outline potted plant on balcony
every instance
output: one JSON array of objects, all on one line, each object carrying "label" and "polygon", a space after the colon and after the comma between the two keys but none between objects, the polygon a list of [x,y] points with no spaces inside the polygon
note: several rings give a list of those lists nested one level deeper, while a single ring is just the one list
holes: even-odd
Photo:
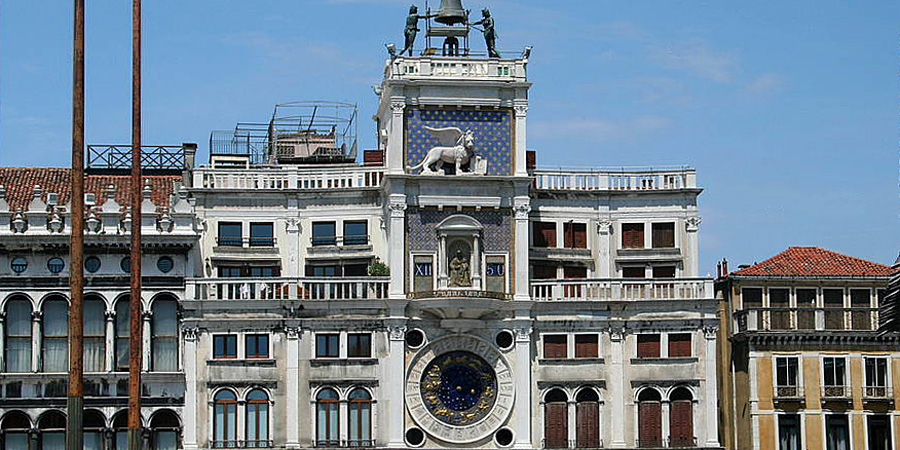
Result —
[{"label": "potted plant on balcony", "polygon": [[[389,266],[377,258],[368,267],[367,271],[369,276],[374,277],[386,277],[390,276],[390,270]],[[369,295],[373,298],[383,298],[386,294],[386,284],[374,282],[369,284]]]}]

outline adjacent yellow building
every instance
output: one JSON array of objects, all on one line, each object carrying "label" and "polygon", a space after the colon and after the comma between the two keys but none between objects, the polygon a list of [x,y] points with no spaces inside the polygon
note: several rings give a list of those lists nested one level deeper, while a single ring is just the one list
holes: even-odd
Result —
[{"label": "adjacent yellow building", "polygon": [[900,335],[878,333],[878,307],[884,297],[891,267],[814,247],[792,247],[766,261],[729,273],[725,266],[716,284],[717,295],[721,298],[719,353],[720,430],[722,443],[729,449],[750,450],[900,450],[900,391],[892,388],[900,385]]}]

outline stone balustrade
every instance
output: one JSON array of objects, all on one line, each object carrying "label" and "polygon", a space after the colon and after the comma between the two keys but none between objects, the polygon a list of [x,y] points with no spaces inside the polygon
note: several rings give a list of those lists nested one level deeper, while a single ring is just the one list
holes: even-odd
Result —
[{"label": "stone balustrade", "polygon": [[877,330],[878,318],[878,308],[864,307],[840,308],[779,308],[748,308],[736,311],[733,316],[734,322],[734,329],[738,332],[757,332],[804,331],[872,331]]},{"label": "stone balustrade", "polygon": [[700,299],[708,299],[713,298],[713,279],[701,278],[659,279],[620,279],[567,279],[539,280],[531,282],[531,296],[533,301],[622,301]]},{"label": "stone balustrade", "polygon": [[661,169],[647,168],[645,169],[624,169],[620,170],[612,169],[537,169],[531,172],[534,179],[533,188],[537,190],[562,191],[656,191],[667,190],[696,189],[696,170],[691,168],[675,168]]},{"label": "stone balustrade", "polygon": [[332,190],[370,188],[380,187],[385,173],[384,167],[368,167],[352,166],[350,167],[299,167],[236,169],[215,169],[203,167],[193,170],[193,188],[202,189],[235,190]]}]

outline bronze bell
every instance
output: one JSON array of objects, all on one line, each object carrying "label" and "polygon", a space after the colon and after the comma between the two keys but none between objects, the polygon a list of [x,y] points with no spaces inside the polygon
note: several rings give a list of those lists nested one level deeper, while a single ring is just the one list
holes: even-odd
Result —
[{"label": "bronze bell", "polygon": [[435,21],[447,25],[454,25],[460,23],[465,23],[467,20],[467,15],[462,6],[461,0],[442,0],[436,16]]}]

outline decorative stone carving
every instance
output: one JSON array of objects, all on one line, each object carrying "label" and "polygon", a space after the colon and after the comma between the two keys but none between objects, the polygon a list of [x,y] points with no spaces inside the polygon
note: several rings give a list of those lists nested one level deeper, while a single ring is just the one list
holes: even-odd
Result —
[{"label": "decorative stone carving", "polygon": [[38,310],[36,311],[32,311],[31,315],[33,321],[41,321],[43,316],[43,312]]},{"label": "decorative stone carving", "polygon": [[613,327],[615,328],[610,328],[609,332],[610,336],[610,340],[614,342],[619,342],[623,341],[625,336],[625,332],[624,328],[620,327]]},{"label": "decorative stone carving", "polygon": [[470,259],[468,255],[463,254],[462,250],[458,249],[455,255],[450,261],[449,266],[450,271],[449,276],[449,287],[468,287],[472,286],[471,271],[469,261]]},{"label": "decorative stone carving", "polygon": [[716,339],[719,329],[718,327],[714,326],[708,326],[703,328],[705,338],[708,340]]},{"label": "decorative stone carving", "polygon": [[526,116],[529,108],[527,104],[518,104],[514,106],[514,109],[517,117],[522,117]]},{"label": "decorative stone carving", "polygon": [[696,216],[692,216],[685,219],[686,231],[691,232],[695,232],[699,230],[699,226],[702,221],[700,217]]},{"label": "decorative stone carving", "polygon": [[15,233],[24,233],[27,229],[27,221],[25,217],[22,213],[16,213],[12,221],[13,231]]},{"label": "decorative stone carving", "polygon": [[[474,149],[475,139],[474,132],[470,130],[463,131],[462,129],[455,127],[434,128],[427,126],[422,127],[439,140],[440,145],[434,147],[428,151],[422,162],[417,165],[408,168],[410,172],[422,169],[422,174],[434,175],[443,173],[441,169],[444,163],[450,163],[455,165],[455,173],[459,175],[463,174],[461,167],[467,165],[474,156]],[[486,174],[486,161],[484,169]],[[431,165],[435,165],[432,171]],[[470,166],[469,172],[473,171]]]},{"label": "decorative stone carving", "polygon": [[104,313],[104,317],[106,321],[114,321],[116,317],[116,312],[114,311],[105,311]]},{"label": "decorative stone carving", "polygon": [[88,232],[94,233],[98,233],[100,230],[101,220],[97,216],[96,212],[93,210],[91,210],[86,220],[86,228]]},{"label": "decorative stone carving", "polygon": [[528,220],[531,209],[530,203],[524,202],[526,203],[517,203],[515,206],[515,216],[516,220]]},{"label": "decorative stone carving", "polygon": [[533,329],[532,327],[519,327],[514,329],[516,341],[519,342],[530,342]]},{"label": "decorative stone carving", "polygon": [[196,327],[183,327],[182,332],[183,336],[186,341],[196,341],[199,337],[200,333],[200,329]]},{"label": "decorative stone carving", "polygon": [[406,204],[405,200],[402,202],[392,202],[389,206],[390,210],[390,214],[392,218],[402,218],[405,216],[405,212],[407,208],[407,204]]},{"label": "decorative stone carving", "polygon": [[286,218],[286,231],[289,233],[300,233],[301,229],[300,220],[296,218]]},{"label": "decorative stone carving", "polygon": [[62,219],[58,213],[54,212],[49,215],[48,220],[47,226],[49,231],[53,233],[60,233],[63,228],[63,223]]},{"label": "decorative stone carving", "polygon": [[126,212],[120,224],[120,231],[125,232],[130,232],[132,228],[132,217],[130,212]]},{"label": "decorative stone carving", "polygon": [[300,327],[293,327],[287,326],[289,327],[285,327],[285,333],[287,338],[290,339],[298,339],[301,331]]},{"label": "decorative stone carving", "polygon": [[598,234],[603,234],[603,235],[612,233],[612,221],[608,219],[601,219],[597,221],[597,230]]},{"label": "decorative stone carving", "polygon": [[390,340],[397,341],[401,341],[405,339],[405,334],[408,328],[404,325],[391,325],[387,327]]},{"label": "decorative stone carving", "polygon": [[391,109],[394,114],[402,114],[406,107],[406,106],[405,102],[392,102],[391,105]]},{"label": "decorative stone carving", "polygon": [[158,231],[167,233],[171,232],[174,227],[174,222],[168,212],[164,212],[159,219],[157,225]]}]

